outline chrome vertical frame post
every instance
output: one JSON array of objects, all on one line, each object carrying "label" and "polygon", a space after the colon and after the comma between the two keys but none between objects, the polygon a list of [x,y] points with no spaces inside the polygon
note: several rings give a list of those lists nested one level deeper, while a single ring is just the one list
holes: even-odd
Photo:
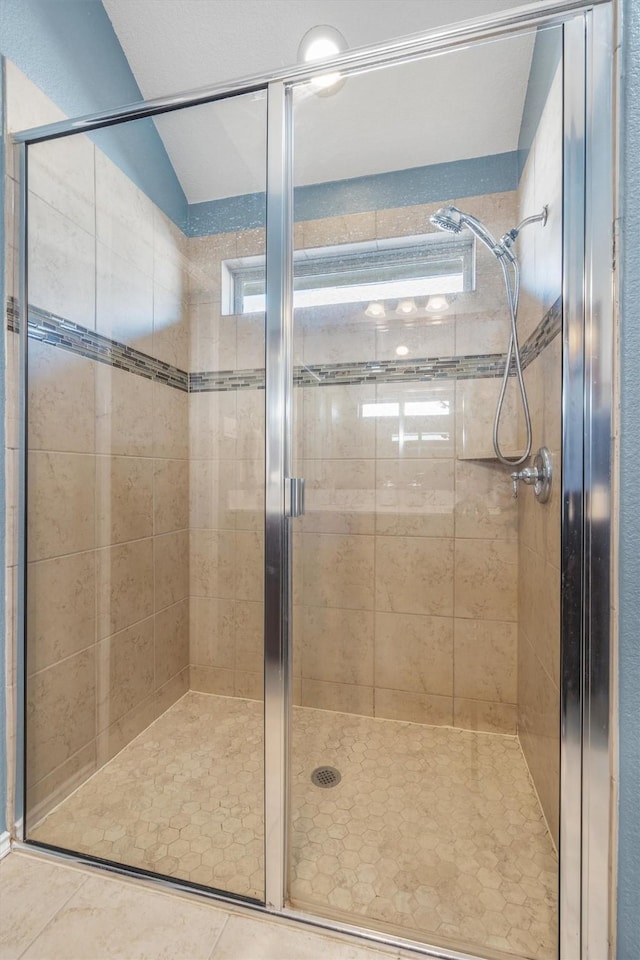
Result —
[{"label": "chrome vertical frame post", "polygon": [[285,514],[285,480],[291,473],[291,447],[290,443],[292,375],[291,350],[292,303],[292,146],[290,96],[284,83],[270,83],[268,90],[267,151],[267,251],[266,370],[265,613],[264,631],[265,645],[265,899],[267,908],[282,910],[286,894],[288,817],[288,767],[290,712],[289,626],[290,614],[290,529]]},{"label": "chrome vertical frame post", "polygon": [[583,582],[584,384],[584,341],[585,99],[586,69],[584,16],[579,16],[564,25],[564,55],[563,272],[563,346],[562,477],[563,491],[561,524],[562,614],[561,686],[560,829],[559,925],[560,929],[560,957],[581,958],[581,814],[584,631],[583,612],[584,586]]},{"label": "chrome vertical frame post", "polygon": [[19,376],[19,415],[18,484],[17,605],[13,654],[16,674],[16,706],[17,711],[14,798],[14,827],[16,839],[24,839],[26,827],[26,774],[27,770],[26,749],[26,602],[27,550],[27,408],[28,388],[27,384],[28,330],[28,145],[23,143],[15,146],[19,178],[18,245],[19,267],[17,305],[20,351]]},{"label": "chrome vertical frame post", "polygon": [[611,428],[613,359],[613,249],[612,64],[612,8],[607,6],[587,11],[564,25],[564,252],[563,445],[562,566],[561,769],[560,886],[560,958],[590,958],[601,960],[610,955],[610,785],[611,781],[609,727],[610,694]]},{"label": "chrome vertical frame post", "polygon": [[592,8],[585,16],[587,71],[586,98],[585,239],[585,427],[584,502],[585,636],[582,819],[582,924],[583,956],[593,959],[611,957],[610,889],[611,821],[611,776],[610,717],[612,469],[612,429],[614,350],[613,297],[614,254],[613,141],[613,7]]}]

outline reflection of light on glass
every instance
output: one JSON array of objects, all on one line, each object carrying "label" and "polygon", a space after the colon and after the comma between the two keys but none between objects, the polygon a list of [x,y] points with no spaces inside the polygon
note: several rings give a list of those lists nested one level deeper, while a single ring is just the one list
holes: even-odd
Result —
[{"label": "reflection of light on glass", "polygon": [[366,403],[362,404],[361,413],[361,417],[398,417],[400,404],[396,403],[372,402],[374,403]]},{"label": "reflection of light on glass", "polygon": [[405,356],[409,353],[409,349],[407,346],[403,345],[399,345],[396,349],[395,353],[399,356]]},{"label": "reflection of light on glass", "polygon": [[402,437],[398,434],[392,434],[392,442],[402,443],[420,441],[426,442],[431,441],[436,441],[440,442],[445,441],[449,441],[450,437],[450,433],[403,433]]},{"label": "reflection of light on glass", "polygon": [[430,400],[432,401],[420,401],[406,402],[404,405],[404,413],[409,416],[439,416],[448,415],[450,410],[450,401]]},{"label": "reflection of light on glass", "polygon": [[376,318],[385,317],[385,309],[384,305],[378,302],[373,301],[366,307],[365,314],[370,317]]},{"label": "reflection of light on glass", "polygon": [[[326,25],[319,25],[313,27],[305,33],[300,43],[298,51],[298,60],[304,62],[312,62],[318,60],[324,60],[333,57],[347,49],[347,43],[345,38],[336,28]],[[315,76],[310,82],[312,87],[325,94],[336,92],[341,88],[343,78],[339,72]]]}]

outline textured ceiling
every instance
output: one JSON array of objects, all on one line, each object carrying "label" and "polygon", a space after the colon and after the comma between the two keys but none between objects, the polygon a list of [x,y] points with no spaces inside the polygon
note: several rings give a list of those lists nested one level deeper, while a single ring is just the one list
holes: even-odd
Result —
[{"label": "textured ceiling", "polygon": [[[530,34],[353,77],[332,97],[317,97],[302,89],[296,99],[295,130],[296,183],[315,183],[514,150],[517,144],[533,42]],[[328,23],[340,29],[353,48],[428,29],[452,21],[475,17],[514,6],[513,0],[104,0],[104,4],[145,99],[293,65],[301,36],[316,23]],[[189,203],[264,190],[264,173],[266,104],[262,94],[199,107],[157,119],[157,125]]]}]

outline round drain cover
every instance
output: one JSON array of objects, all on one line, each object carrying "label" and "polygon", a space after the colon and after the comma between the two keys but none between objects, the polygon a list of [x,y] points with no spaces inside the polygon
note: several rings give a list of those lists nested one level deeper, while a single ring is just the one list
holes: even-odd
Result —
[{"label": "round drain cover", "polygon": [[341,774],[337,769],[329,766],[322,766],[315,769],[311,775],[311,781],[317,786],[323,788],[328,788],[336,786],[341,780]]}]

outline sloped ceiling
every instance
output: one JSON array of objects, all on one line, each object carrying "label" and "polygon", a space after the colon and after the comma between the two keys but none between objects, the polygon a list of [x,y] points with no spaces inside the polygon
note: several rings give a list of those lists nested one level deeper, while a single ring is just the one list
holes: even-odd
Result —
[{"label": "sloped ceiling", "polygon": [[[297,93],[295,115],[296,183],[309,184],[516,150],[533,46],[532,33],[350,78],[334,96],[319,97],[306,88]],[[299,40],[310,27],[326,22],[342,31],[352,49],[515,6],[512,0],[102,0],[142,92],[146,99],[273,70],[296,63]],[[266,100],[261,93],[159,117],[156,124],[190,204],[263,190],[266,141]]]}]

